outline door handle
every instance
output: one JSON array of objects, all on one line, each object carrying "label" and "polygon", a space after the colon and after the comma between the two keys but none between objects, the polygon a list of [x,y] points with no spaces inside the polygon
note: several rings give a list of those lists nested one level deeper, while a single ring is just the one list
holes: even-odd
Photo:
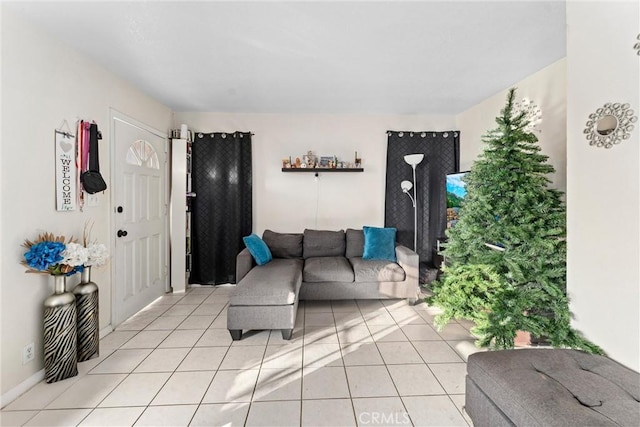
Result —
[{"label": "door handle", "polygon": [[122,230],[118,230],[117,233],[117,237],[126,237],[128,233],[126,232],[128,231]]}]

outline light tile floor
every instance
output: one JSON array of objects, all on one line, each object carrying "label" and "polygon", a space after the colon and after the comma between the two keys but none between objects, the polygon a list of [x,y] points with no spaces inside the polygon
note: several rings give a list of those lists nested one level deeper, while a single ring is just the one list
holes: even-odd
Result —
[{"label": "light tile floor", "polygon": [[80,364],[78,376],[53,384],[40,383],[0,411],[0,425],[5,426],[187,426],[262,426],[373,426],[377,425],[466,426],[472,424],[463,412],[467,355],[476,351],[467,322],[453,322],[438,333],[433,326],[434,309],[423,303],[410,307],[404,300],[312,301],[300,303],[294,335],[290,341],[283,340],[279,331],[250,331],[239,341],[232,341],[226,329],[226,307],[231,286],[214,287],[192,287],[184,294],[166,295],[124,323],[101,341],[100,357]]}]

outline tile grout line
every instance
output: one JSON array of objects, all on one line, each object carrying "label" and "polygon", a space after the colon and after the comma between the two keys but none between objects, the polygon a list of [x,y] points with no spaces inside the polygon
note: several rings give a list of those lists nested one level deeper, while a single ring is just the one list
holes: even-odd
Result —
[{"label": "tile grout line", "polygon": [[454,406],[458,412],[462,417],[466,424],[469,425],[469,424],[464,416],[464,415],[462,412],[455,403],[452,398],[450,394],[447,394],[447,396],[449,400]]},{"label": "tile grout line", "polygon": [[[191,425],[196,415],[202,406],[205,397],[213,382],[220,371],[220,367],[222,363],[226,357],[228,353],[231,348],[231,342],[227,347],[227,349],[213,375],[210,382],[205,391],[200,399],[200,402],[194,405],[197,405],[195,410],[188,421],[187,425]],[[197,344],[202,338],[206,332],[222,313],[228,304],[228,300],[223,306],[220,312],[215,316],[213,320],[194,344],[191,349],[187,354],[186,358],[191,351],[196,348]],[[214,288],[213,292],[212,292],[202,301],[198,307],[200,307],[210,296],[215,294],[216,289]],[[176,369],[185,361],[183,360]]]},{"label": "tile grout line", "polygon": [[[220,370],[219,368],[226,357],[231,347],[231,343],[227,348],[223,357],[221,358],[220,363],[216,369],[214,374],[210,382],[205,391],[200,399],[200,402],[195,405],[197,405],[196,409],[192,415],[187,425],[190,425],[201,407],[202,407],[204,398],[207,394]],[[194,348],[196,348],[194,343]],[[246,424],[246,419],[245,422]]]},{"label": "tile grout line", "polygon": [[[345,380],[347,384],[347,388],[349,395],[349,400],[351,405],[354,421],[356,426],[358,425],[358,421],[354,402],[348,375],[347,372],[346,365],[344,362],[344,357],[342,357],[344,375],[345,375]],[[338,345],[341,352],[341,357],[342,355],[342,350],[340,338],[339,334],[337,332],[337,324],[335,316],[335,312],[333,310],[333,304],[331,304],[333,317],[334,317],[334,322],[336,330],[336,336],[338,340]],[[360,310],[360,308],[355,299],[353,299],[357,309],[364,322],[364,318]]]},{"label": "tile grout line", "polygon": [[[451,398],[449,393],[446,390],[438,378],[433,372],[429,366],[429,365],[424,359],[420,353],[417,350],[414,345],[413,340],[410,339],[402,329],[402,326],[406,326],[404,325],[400,325],[395,317],[391,314],[391,310],[389,310],[388,306],[387,306],[383,304],[382,305],[385,309],[385,311],[394,321],[395,326],[397,326],[406,338],[411,345],[414,350],[420,357],[422,361],[427,367],[434,377],[444,392],[444,394],[438,394],[438,396],[441,396],[446,395],[458,412],[460,412],[455,404]],[[382,354],[378,346],[378,342],[374,339],[373,341],[377,349],[381,356],[386,370],[390,377],[398,395],[402,403],[405,410],[411,421],[411,418],[411,417],[407,409],[403,399],[399,392],[391,374],[387,363],[382,356]],[[366,322],[366,319],[363,314],[365,326],[366,324],[367,328],[372,336],[373,338],[370,327],[373,326]],[[430,341],[447,341],[439,334],[437,335],[441,338],[438,340],[427,340]],[[430,326],[423,317],[423,320],[425,320],[426,326]],[[380,366],[378,365],[362,365],[365,366]],[[406,324],[410,326],[410,323]],[[455,351],[456,355],[458,355],[457,351],[456,353]],[[355,412],[355,407],[354,410]],[[465,421],[466,423],[466,418]],[[413,420],[412,422],[413,425]]]},{"label": "tile grout line", "polygon": [[[204,336],[204,331],[203,333],[194,344],[191,348],[185,355],[181,361],[177,364],[175,369],[169,376],[163,385],[159,389],[153,397],[149,402],[149,403],[136,420],[133,424],[134,425],[138,422],[145,412],[150,408],[153,401],[163,389],[179,367],[184,361],[188,355],[202,337],[203,334]],[[174,330],[175,331],[189,316],[187,316],[184,321],[178,324]],[[177,303],[178,302],[184,298],[184,297],[176,301],[176,302],[173,306],[177,305]],[[169,337],[172,334],[170,333],[165,339]],[[194,410],[194,416],[197,411],[197,407],[195,412]],[[210,295],[214,293],[212,291],[212,293]],[[184,296],[186,297],[188,294]],[[205,297],[205,299],[203,301],[207,299]],[[188,422],[191,422],[191,418],[190,421]],[[205,331],[206,333],[206,328]]]},{"label": "tile grout line", "polygon": [[[173,329],[170,332],[156,347],[152,348],[150,353],[127,374],[120,383],[115,386],[92,410],[82,421],[83,421],[92,414],[95,410],[100,408],[100,404],[106,400],[115,390],[120,385],[128,378],[135,373],[135,371],[144,361],[148,359],[153,352],[159,349],[161,344],[166,341],[173,332],[177,330],[178,325]],[[176,372],[179,367],[184,361],[193,348],[195,348],[195,343],[193,345],[176,366],[173,371],[153,372],[140,372],[137,374],[154,373],[169,373],[168,377],[150,400],[148,404],[144,405],[145,409],[141,413],[136,419],[135,424],[148,408],[152,406],[151,404]],[[113,352],[123,348],[121,347],[130,341],[141,332],[147,329],[144,329],[140,331],[129,340],[124,343],[117,349]],[[171,308],[169,308],[155,318],[157,319],[161,317]],[[170,306],[172,307],[176,306],[179,301],[183,299],[186,295]],[[118,405],[117,407],[127,407]],[[202,335],[198,338],[200,339]]]},{"label": "tile grout line", "polygon": [[[394,387],[406,414],[412,426],[415,426],[415,424],[411,417],[411,416],[400,393],[387,364],[382,355],[378,346],[378,343],[374,341],[374,343],[382,358],[385,368]],[[394,321],[395,324],[405,336],[411,344],[413,348],[412,342],[409,338],[404,332],[396,320],[391,314],[385,305],[385,309]],[[414,347],[414,351],[418,352]]]},{"label": "tile grout line", "polygon": [[[116,384],[110,392],[92,408],[76,408],[79,409],[89,409],[89,413],[83,417],[82,421],[87,420],[97,409],[101,409],[99,405],[109,398],[117,388],[133,374],[138,374],[142,372],[134,372],[140,365],[146,361],[153,352],[160,349],[165,349],[186,348],[187,352],[176,365],[172,371],[165,371],[169,373],[166,381],[163,383],[147,405],[120,405],[116,407],[105,407],[104,409],[126,408],[133,407],[140,407],[144,408],[133,423],[138,422],[147,410],[152,407],[151,403],[158,395],[166,385],[170,378],[178,372],[197,372],[203,370],[199,369],[184,371],[178,371],[179,367],[184,363],[186,359],[196,347],[197,344],[208,330],[222,329],[220,328],[211,328],[212,325],[221,318],[229,302],[222,304],[222,308],[213,318],[213,319],[206,328],[186,329],[177,329],[182,325],[191,317],[198,315],[193,314],[200,306],[204,305],[209,298],[215,294],[215,290],[210,293],[179,323],[171,329],[168,329],[169,334],[164,338],[154,347],[146,347],[151,350],[149,354],[142,359],[132,370],[125,374],[122,380]],[[352,410],[353,412],[352,416],[356,418],[356,412],[351,387],[347,373],[347,365],[345,362],[345,350],[347,346],[355,344],[364,344],[360,339],[356,342],[347,342],[340,339],[337,319],[338,313],[344,313],[341,311],[336,311],[333,305],[333,301],[329,301],[330,307],[330,311],[321,311],[317,313],[331,313],[333,322],[332,332],[336,334],[338,346],[343,365],[342,365]],[[162,306],[166,305],[168,308],[161,313],[155,315],[155,318],[148,323],[142,329],[132,330],[118,330],[114,332],[134,332],[134,334],[116,348],[102,361],[81,376],[92,375],[112,375],[118,373],[103,372],[105,373],[90,373],[103,363],[116,352],[120,350],[140,350],[136,348],[126,349],[121,348],[129,342],[139,336],[142,331],[154,331],[145,329],[158,319],[162,317],[171,317],[172,315],[166,313],[173,307],[177,306],[179,302],[189,295],[188,293],[172,304],[161,304]],[[405,411],[411,420],[404,401],[398,390],[398,387],[392,377],[389,369],[389,365],[382,355],[377,341],[373,339],[372,326],[367,322],[367,318],[363,315],[362,308],[356,302],[355,307],[356,311],[353,313],[358,313],[360,317],[358,324],[364,324],[371,340],[375,344],[374,348],[378,351],[385,369],[391,380],[397,395],[392,397],[399,397]],[[202,330],[202,332],[191,346],[185,347],[159,347],[166,342],[173,333],[180,330],[181,331],[185,330],[189,331],[198,330]],[[233,343],[227,346],[220,363],[214,371],[212,378],[201,398],[199,403],[172,403],[161,406],[178,406],[193,405],[196,407],[190,419],[189,423],[193,422],[196,415],[203,405],[204,397],[210,388],[216,377],[221,371],[220,366],[228,354]],[[269,331],[266,344],[263,350],[261,359],[258,368],[258,376],[252,390],[250,400],[245,418],[245,425],[248,421],[250,412],[254,402],[258,386],[258,380],[265,367],[266,354],[270,344],[271,336],[273,331]],[[306,314],[314,314],[313,310],[309,313],[304,305],[301,330],[302,334],[301,340],[302,346],[302,364],[301,369],[304,374],[305,364],[305,347],[312,343],[306,336],[306,329],[308,326],[306,322]],[[453,404],[457,411],[463,418],[464,422],[468,424],[466,419],[454,401],[451,394],[447,393],[441,382],[431,369],[430,364],[426,362],[423,356],[418,352],[422,363],[418,364],[425,364],[445,394],[428,395],[423,396],[440,396],[447,395],[449,404]],[[400,329],[401,335],[407,339],[411,344],[411,348],[417,352],[414,341],[409,338],[399,322],[398,318],[392,314],[392,310],[390,305],[381,304],[384,309],[382,312],[391,317],[394,323],[390,326]],[[300,386],[300,398],[298,407],[300,411],[299,421],[301,425],[303,421],[304,387],[304,375],[302,376]],[[439,340],[419,340],[422,341],[442,341],[446,342],[448,347],[461,359],[463,364],[466,363],[464,359],[447,340],[438,333]],[[35,411],[32,417],[24,422],[27,422],[47,410],[43,408]],[[421,319],[425,321],[426,325],[432,328],[427,319],[415,310],[414,310]],[[279,399],[277,400],[266,400],[265,402],[291,401],[291,399]],[[369,397],[363,397],[363,399],[383,398],[386,396],[371,396]],[[460,363],[458,362],[438,362],[433,365],[439,364]],[[217,348],[223,346],[200,346],[203,348]],[[332,400],[335,398],[316,398],[306,400],[312,400],[325,399]],[[381,366],[380,365],[353,365],[356,366]],[[318,328],[328,328],[329,324],[325,326],[318,326]],[[70,384],[68,389],[74,386],[74,384]],[[150,373],[160,373],[158,372],[147,372]],[[59,408],[63,410],[69,408]],[[367,314],[373,314],[373,310],[372,312]],[[246,370],[246,367],[241,370]]]},{"label": "tile grout line", "polygon": [[[417,350],[413,342],[413,340],[409,340],[409,341],[414,349],[418,354],[425,364],[442,389],[449,400],[460,414],[467,425],[469,424],[466,419],[458,407],[455,403],[446,389],[440,380],[435,374],[431,368],[429,363],[427,363],[423,356]],[[451,349],[453,351],[461,358],[466,367],[466,362],[459,354],[440,334],[436,329],[436,332],[441,339],[439,340],[446,343]],[[448,363],[458,363],[456,362],[441,362],[441,364]],[[437,362],[433,364],[438,364]]]},{"label": "tile grout line", "polygon": [[[256,379],[250,399],[249,404],[243,425],[246,425],[248,421],[250,413],[254,403],[254,398],[260,379],[262,371],[262,367],[268,346],[271,334],[271,331],[269,331],[269,336],[263,352],[262,357],[260,361],[260,365],[258,368],[258,375]],[[242,368],[241,370],[246,370],[246,368]],[[230,349],[233,344],[233,342],[230,346]],[[236,346],[239,347],[241,346]]]},{"label": "tile grout line", "polygon": [[[219,369],[230,350],[232,343],[227,346],[227,349],[224,354],[220,361],[220,363],[216,369],[214,374],[210,382],[202,396],[199,403],[195,404],[197,405],[196,409],[189,420],[188,425],[192,423],[196,415],[202,406],[204,398],[211,387],[216,377],[220,371]],[[191,349],[196,348],[197,344],[202,338],[206,332],[222,313],[228,304],[228,297],[225,299],[227,300],[218,314],[214,316],[213,320],[205,330],[201,336]],[[205,302],[210,296],[215,294],[216,289],[213,290],[200,304],[198,307],[202,306]],[[197,310],[195,308],[194,312]]]},{"label": "tile grout line", "polygon": [[[174,328],[152,351],[125,376],[122,381],[115,386],[93,409],[81,422],[91,415],[95,410],[99,408],[99,405],[107,399],[115,390],[120,385],[128,378],[132,375],[137,368],[146,360],[147,360],[152,353],[159,348],[159,347],[171,334],[171,333],[177,329]],[[182,359],[176,366],[174,370],[170,372],[167,378],[162,385],[150,400],[148,404],[143,406],[146,408],[144,409],[133,424],[135,424],[142,415],[151,404],[171,378],[177,370],[180,365],[186,358],[190,351],[188,351]],[[170,308],[159,315],[156,319],[162,317]],[[184,296],[170,306],[172,307],[176,305],[178,301],[182,300]],[[114,352],[121,348],[124,343],[118,348]],[[139,334],[135,334],[131,339],[132,339]],[[158,372],[151,372],[154,373],[160,373]],[[126,341],[129,342],[130,340]]]},{"label": "tile grout line", "polygon": [[[305,381],[304,376],[304,371],[305,365],[304,361],[305,347],[305,339],[306,335],[305,331],[306,327],[306,300],[302,308],[303,313],[302,324],[302,338],[301,370],[300,393],[300,406],[299,425],[302,426],[303,424],[303,409],[302,404],[304,396],[304,385]],[[299,314],[298,312],[296,315],[296,321]],[[295,328],[295,321],[294,323],[294,330]],[[297,308],[300,309],[300,306]]]}]

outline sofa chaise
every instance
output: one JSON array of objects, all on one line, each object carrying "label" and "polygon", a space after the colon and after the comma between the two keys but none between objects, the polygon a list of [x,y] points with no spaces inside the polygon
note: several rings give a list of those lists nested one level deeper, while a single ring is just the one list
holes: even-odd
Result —
[{"label": "sofa chaise", "polygon": [[256,329],[280,329],[284,339],[291,339],[299,300],[371,299],[406,298],[411,303],[415,303],[419,295],[419,257],[415,252],[401,245],[395,245],[395,260],[363,259],[365,240],[363,230],[348,229],[337,231],[307,230],[302,233],[278,233],[268,230],[263,233],[263,239],[273,256],[273,260],[263,265],[257,265],[249,250],[245,249],[238,254],[236,268],[236,287],[231,295],[228,311],[228,329],[234,341],[241,339],[243,330]]}]

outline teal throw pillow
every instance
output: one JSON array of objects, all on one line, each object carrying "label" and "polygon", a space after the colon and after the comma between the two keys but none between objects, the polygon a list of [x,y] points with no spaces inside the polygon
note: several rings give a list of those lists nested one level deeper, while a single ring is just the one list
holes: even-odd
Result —
[{"label": "teal throw pillow", "polygon": [[272,260],[272,256],[271,252],[269,248],[266,244],[260,237],[255,234],[251,234],[250,236],[242,237],[245,245],[258,265],[262,265],[266,264]]},{"label": "teal throw pillow", "polygon": [[363,228],[364,238],[364,249],[362,258],[372,260],[387,260],[396,262],[395,246],[396,238],[396,228],[384,228],[364,226]]}]

